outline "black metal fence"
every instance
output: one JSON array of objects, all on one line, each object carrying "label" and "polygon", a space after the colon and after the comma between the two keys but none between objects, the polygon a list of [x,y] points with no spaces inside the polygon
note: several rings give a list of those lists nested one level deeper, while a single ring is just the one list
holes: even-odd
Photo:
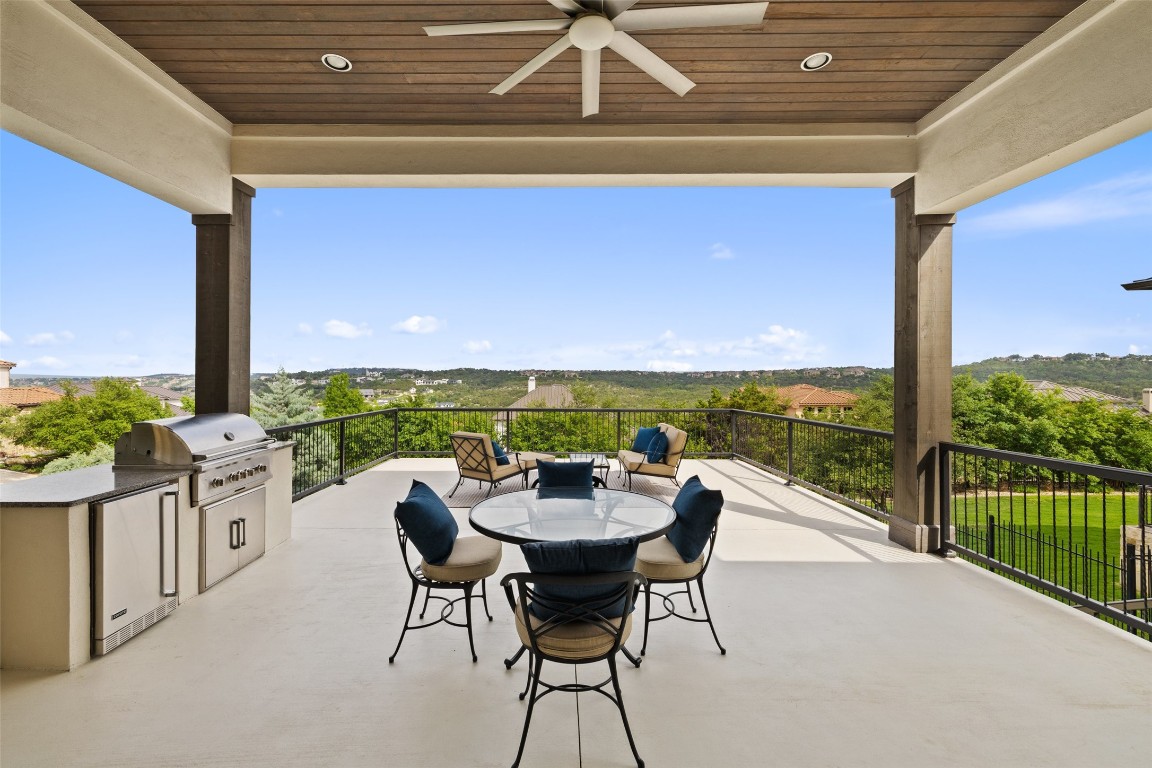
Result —
[{"label": "black metal fence", "polygon": [[1149,517],[1152,498],[1152,474],[949,443],[941,443],[941,474],[951,480],[942,490],[946,525],[954,526],[954,535],[945,546],[966,558],[982,564],[1006,576],[1152,639],[1152,521]]}]

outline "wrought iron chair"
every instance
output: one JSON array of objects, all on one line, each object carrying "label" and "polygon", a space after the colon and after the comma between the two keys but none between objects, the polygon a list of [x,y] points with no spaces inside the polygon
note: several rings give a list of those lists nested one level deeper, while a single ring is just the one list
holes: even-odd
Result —
[{"label": "wrought iron chair", "polygon": [[[450,440],[460,475],[460,479],[449,494],[451,498],[466,479],[476,479],[482,488],[484,482],[490,483],[488,495],[504,480],[519,476],[526,488],[528,473],[535,469],[537,460],[554,460],[553,455],[531,452],[514,452],[501,457],[496,451],[491,437],[483,433],[457,432],[450,435]],[[501,463],[500,458],[506,458],[505,463]]]},{"label": "wrought iron chair", "polygon": [[[519,695],[521,700],[528,696],[528,706],[518,751],[512,768],[517,768],[523,753],[535,704],[546,695],[556,691],[577,693],[596,692],[611,700],[619,710],[629,743],[638,767],[643,768],[644,762],[639,756],[624,707],[618,677],[616,659],[631,631],[634,599],[646,579],[635,571],[572,575],[522,572],[509,574],[500,581],[515,615],[517,632],[529,655],[528,685]],[[540,679],[544,661],[566,664],[587,664],[607,660],[610,673],[608,678],[596,684],[572,683],[551,684]],[[562,595],[566,589],[569,594],[579,594],[578,589],[591,596],[567,599]],[[604,690],[611,683],[613,693]]]},{"label": "wrought iron chair", "polygon": [[[439,565],[432,565],[422,558],[414,567],[409,551],[409,537],[397,518],[396,530],[405,567],[411,581],[411,593],[404,626],[396,647],[389,659],[390,664],[394,662],[408,630],[422,629],[443,623],[466,628],[473,662],[477,661],[473,638],[471,602],[475,586],[479,582],[481,589],[480,594],[488,620],[492,621],[486,598],[486,577],[494,574],[500,564],[502,548],[499,542],[482,536],[457,537],[447,560]],[[430,599],[443,601],[439,619],[423,623]],[[411,623],[413,608],[421,588],[426,590],[419,618],[421,623]],[[462,600],[465,610],[465,623],[452,619],[452,613]],[[432,594],[433,590],[442,591],[460,590],[464,595],[453,599]]]},{"label": "wrought iron chair", "polygon": [[[640,655],[645,656],[650,623],[673,617],[709,625],[714,639],[722,655],[727,651],[719,640],[706,599],[703,580],[715,548],[719,516],[724,502],[721,491],[706,489],[696,475],[688,480],[673,502],[677,515],[676,526],[665,536],[641,543],[637,552],[636,570],[646,577],[644,635]],[[685,595],[692,614],[698,613],[690,587],[695,582],[704,612],[703,618],[681,613],[677,608],[675,596]],[[652,584],[683,585],[683,589],[668,593],[653,592]],[[650,617],[654,597],[660,600],[665,612],[655,618]]]}]

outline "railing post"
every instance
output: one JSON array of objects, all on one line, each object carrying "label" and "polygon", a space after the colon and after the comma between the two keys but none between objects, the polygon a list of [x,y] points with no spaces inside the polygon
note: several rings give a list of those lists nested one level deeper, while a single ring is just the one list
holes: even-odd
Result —
[{"label": "railing post", "polygon": [[335,484],[343,485],[347,483],[344,476],[346,471],[346,429],[347,419],[342,419],[339,423],[339,443],[338,447],[339,457],[339,477]]},{"label": "railing post", "polygon": [[948,546],[955,543],[954,532],[951,525],[952,501],[951,452],[944,444],[940,444],[938,448],[939,454],[939,502],[941,533],[941,546],[939,552],[944,557],[955,557],[957,553]]},{"label": "railing post", "polygon": [[729,458],[734,458],[736,454],[736,422],[737,418],[735,408],[730,411],[730,433]]},{"label": "railing post", "polygon": [[399,453],[399,408],[393,410],[393,458],[398,457]]},{"label": "railing post", "polygon": [[622,432],[623,428],[622,421],[622,410],[616,410],[616,451],[618,452],[621,450],[623,445],[622,440]]},{"label": "railing post", "polygon": [[986,555],[990,558],[995,559],[995,546],[996,542],[995,527],[995,516],[990,514],[987,519],[986,536]]},{"label": "railing post", "polygon": [[786,425],[786,470],[787,478],[786,485],[792,485],[793,471],[793,457],[794,435],[794,423],[790,421]]}]

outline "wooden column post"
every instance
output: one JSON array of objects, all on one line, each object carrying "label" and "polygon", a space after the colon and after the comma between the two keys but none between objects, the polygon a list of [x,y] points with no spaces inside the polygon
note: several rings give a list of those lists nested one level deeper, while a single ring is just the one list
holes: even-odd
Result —
[{"label": "wooden column post", "polygon": [[893,514],[889,526],[889,539],[917,552],[937,551],[942,543],[939,506],[938,443],[951,440],[952,430],[952,307],[952,232],[955,215],[915,215],[914,178],[891,190],[895,203],[895,278]]},{"label": "wooden column post", "polygon": [[192,221],[196,228],[196,342],[195,361],[196,409],[199,414],[230,412],[248,414],[250,407],[250,328],[251,202],[256,190],[241,182],[233,179],[232,214],[192,215]]}]

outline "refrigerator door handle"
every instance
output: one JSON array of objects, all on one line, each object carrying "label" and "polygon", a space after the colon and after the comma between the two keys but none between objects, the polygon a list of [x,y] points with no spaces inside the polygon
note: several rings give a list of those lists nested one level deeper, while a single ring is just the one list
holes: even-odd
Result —
[{"label": "refrigerator door handle", "polygon": [[[160,497],[159,521],[160,533],[160,592],[163,597],[177,597],[178,565],[177,549],[178,545],[177,505],[178,491],[166,491]],[[166,519],[165,500],[169,497],[173,498],[172,513],[173,522],[171,536],[171,546],[169,546],[167,527],[165,523]],[[167,583],[167,565],[169,553],[171,549],[171,561],[173,565],[173,582],[170,589]]]}]

